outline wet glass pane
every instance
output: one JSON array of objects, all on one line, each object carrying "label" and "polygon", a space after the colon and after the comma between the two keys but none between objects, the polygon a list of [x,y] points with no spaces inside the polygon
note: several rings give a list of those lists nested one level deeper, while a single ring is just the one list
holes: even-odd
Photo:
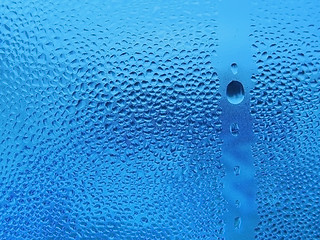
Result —
[{"label": "wet glass pane", "polygon": [[320,239],[320,148],[319,144],[320,132],[320,47],[320,2],[314,1],[237,0],[193,1],[174,0],[146,1],[136,0],[120,1],[85,0],[81,1],[1,0],[0,8],[0,239],[238,239]]}]

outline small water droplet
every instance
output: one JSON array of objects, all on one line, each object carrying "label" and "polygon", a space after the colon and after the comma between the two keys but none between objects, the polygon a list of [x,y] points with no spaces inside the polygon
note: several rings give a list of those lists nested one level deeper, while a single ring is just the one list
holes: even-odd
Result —
[{"label": "small water droplet", "polygon": [[141,220],[142,222],[147,223],[148,223],[148,218],[144,217],[142,217]]},{"label": "small water droplet", "polygon": [[241,225],[241,218],[240,217],[236,217],[234,220],[234,228],[236,229],[240,229]]},{"label": "small water droplet", "polygon": [[239,166],[235,166],[234,169],[234,173],[236,176],[240,175],[240,167]]},{"label": "small water droplet", "polygon": [[236,200],[235,203],[236,208],[240,208],[241,204],[239,200]]},{"label": "small water droplet", "polygon": [[232,104],[238,104],[242,102],[244,98],[244,88],[242,84],[238,81],[232,81],[228,84],[226,92],[228,101]]},{"label": "small water droplet", "polygon": [[231,70],[234,75],[236,75],[238,72],[238,67],[236,63],[232,63],[231,66]]},{"label": "small water droplet", "polygon": [[234,136],[238,136],[239,134],[239,125],[236,123],[234,123],[230,125],[230,133]]}]

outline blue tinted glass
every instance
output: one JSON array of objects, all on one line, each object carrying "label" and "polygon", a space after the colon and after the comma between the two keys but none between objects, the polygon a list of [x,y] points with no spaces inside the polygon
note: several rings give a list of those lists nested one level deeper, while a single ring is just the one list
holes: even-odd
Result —
[{"label": "blue tinted glass", "polygon": [[320,132],[320,47],[320,1],[232,0],[199,1],[139,0],[120,1],[85,0],[81,1],[1,0],[0,8],[0,239],[212,239],[320,239],[320,148],[319,144]]}]

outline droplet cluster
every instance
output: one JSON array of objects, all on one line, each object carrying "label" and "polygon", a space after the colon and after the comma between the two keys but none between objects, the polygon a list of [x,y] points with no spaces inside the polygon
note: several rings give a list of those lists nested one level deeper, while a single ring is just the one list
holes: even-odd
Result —
[{"label": "droplet cluster", "polygon": [[251,38],[253,42],[252,46],[254,53],[253,57],[258,67],[258,73],[251,78],[256,83],[251,93],[251,113],[255,120],[254,129],[257,138],[257,142],[252,149],[256,162],[256,177],[258,184],[257,201],[258,205],[259,223],[256,230],[256,239],[320,239],[320,226],[319,222],[320,210],[320,145],[319,141],[320,133],[320,112],[319,108],[320,100],[320,53],[319,49],[320,31],[320,17],[319,13],[320,5],[318,1],[256,1],[256,14],[252,15]]},{"label": "droplet cluster", "polygon": [[217,42],[214,4],[207,0],[199,4],[189,1],[176,1],[169,3],[154,1],[72,1],[3,0],[0,4],[0,218],[0,239],[221,239],[223,224],[220,218],[224,210],[220,181],[223,174],[220,162],[221,142],[217,137],[221,130],[217,72],[212,66]]}]

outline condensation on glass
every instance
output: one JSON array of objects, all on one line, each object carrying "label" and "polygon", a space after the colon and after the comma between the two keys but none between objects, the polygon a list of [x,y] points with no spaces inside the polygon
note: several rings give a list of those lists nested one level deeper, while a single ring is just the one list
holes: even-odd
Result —
[{"label": "condensation on glass", "polygon": [[[0,239],[229,239],[231,235],[246,240],[246,229],[251,229],[256,239],[320,239],[320,195],[319,134],[320,18],[318,1],[244,1],[248,6],[248,24],[240,19],[230,20],[240,25],[228,26],[220,13],[238,10],[235,0],[217,1],[101,1],[97,0],[69,1],[2,0],[0,6]],[[234,42],[241,25],[246,25],[250,32],[243,35],[248,44],[247,58],[229,54],[242,49],[242,42]],[[254,199],[256,207],[254,216],[248,216],[246,199]],[[251,195],[253,180],[257,189]],[[247,156],[252,156],[253,162],[247,162]],[[235,233],[229,235],[229,226]],[[222,10],[221,4],[228,6]]]}]

